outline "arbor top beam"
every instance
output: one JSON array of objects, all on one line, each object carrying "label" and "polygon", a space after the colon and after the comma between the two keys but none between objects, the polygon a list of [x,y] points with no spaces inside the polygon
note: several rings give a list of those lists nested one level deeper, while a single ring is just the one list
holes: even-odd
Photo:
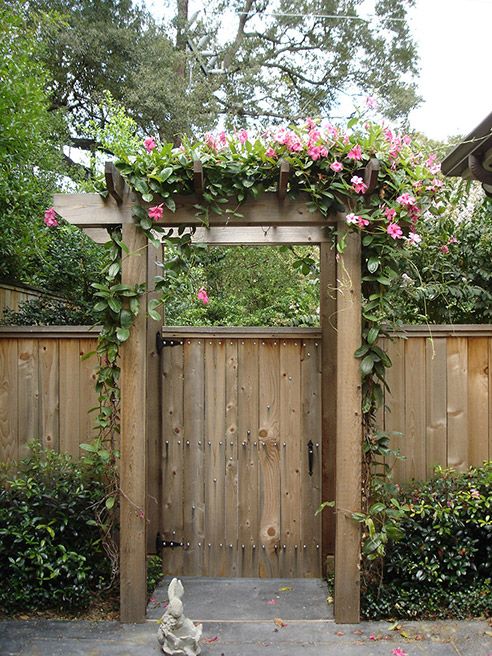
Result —
[{"label": "arbor top beam", "polygon": [[[218,226],[241,227],[255,226],[259,227],[278,226],[290,227],[299,226],[316,226],[320,227],[336,224],[336,216],[325,217],[318,211],[311,211],[308,207],[309,197],[305,194],[301,194],[295,199],[280,200],[275,192],[266,192],[257,198],[248,200],[240,205],[232,204],[224,205],[224,212],[221,216],[210,212],[208,224],[212,227]],[[137,202],[136,197],[127,190],[122,195],[121,203],[117,203],[111,195],[104,199],[98,193],[56,194],[54,198],[54,207],[57,213],[68,222],[83,228],[98,228],[129,223],[133,223],[131,208],[133,203]],[[169,227],[194,226],[203,227],[203,222],[196,214],[197,210],[196,205],[201,203],[197,195],[177,196],[173,197],[176,204],[176,212],[165,211],[162,225]],[[235,211],[241,213],[241,217],[230,215]],[[156,199],[153,204],[159,204],[161,199]]]}]

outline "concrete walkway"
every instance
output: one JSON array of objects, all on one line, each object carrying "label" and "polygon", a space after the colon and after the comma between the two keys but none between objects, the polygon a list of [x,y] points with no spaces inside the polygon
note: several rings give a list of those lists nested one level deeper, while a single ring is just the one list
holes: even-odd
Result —
[{"label": "concrete walkway", "polygon": [[[202,656],[264,656],[269,654],[280,656],[394,656],[395,652],[399,656],[492,656],[491,628],[486,621],[466,622],[402,622],[397,628],[388,622],[374,622],[357,625],[335,625],[324,582],[315,580],[204,579],[183,577],[185,613],[194,620],[203,622]],[[155,656],[160,653],[156,637],[158,620],[165,608],[168,579],[157,588],[149,603],[147,623],[138,625],[122,625],[116,622],[58,621],[43,620],[0,622],[0,656]]]}]

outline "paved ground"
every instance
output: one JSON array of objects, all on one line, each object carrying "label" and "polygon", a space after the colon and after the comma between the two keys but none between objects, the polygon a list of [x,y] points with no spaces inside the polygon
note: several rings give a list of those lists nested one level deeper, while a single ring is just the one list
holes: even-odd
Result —
[{"label": "paved ground", "polygon": [[[492,656],[491,627],[485,622],[404,622],[392,631],[389,622],[336,625],[326,602],[327,591],[322,581],[237,579],[233,580],[183,579],[185,590],[185,611],[192,619],[203,621],[202,656],[382,656],[406,655],[411,656]],[[166,596],[167,580],[155,592],[149,606],[147,623],[138,625],[122,625],[116,622],[79,622],[38,620],[32,621],[0,621],[0,656],[156,656],[160,653],[156,636],[158,617],[163,613]]]}]

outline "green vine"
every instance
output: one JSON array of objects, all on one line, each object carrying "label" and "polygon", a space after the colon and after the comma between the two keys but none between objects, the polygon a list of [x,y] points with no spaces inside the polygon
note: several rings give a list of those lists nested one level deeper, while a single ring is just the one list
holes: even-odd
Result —
[{"label": "green vine", "polygon": [[[158,144],[151,136],[142,141],[126,139],[126,150],[117,149],[116,167],[142,201],[133,207],[133,217],[152,245],[168,242],[179,255],[162,265],[164,274],[154,280],[161,297],[148,302],[149,315],[158,320],[158,307],[164,302],[169,276],[185,265],[190,255],[191,233],[166,227],[166,217],[176,210],[175,197],[194,195],[194,161],[201,161],[204,183],[203,194],[193,208],[206,226],[211,214],[226,215],[232,224],[240,214],[243,203],[277,187],[280,160],[287,162],[290,167],[287,196],[294,199],[305,193],[309,209],[326,217],[335,212],[343,212],[348,229],[360,232],[362,243],[362,342],[355,355],[360,359],[363,399],[363,469],[362,512],[352,516],[363,525],[363,552],[369,560],[379,560],[384,554],[388,540],[401,538],[399,522],[406,510],[396,502],[387,459],[399,456],[390,446],[390,436],[376,429],[376,412],[383,402],[386,373],[392,362],[379,345],[380,338],[389,336],[385,327],[389,313],[386,291],[399,283],[395,259],[396,248],[419,248],[418,225],[430,214],[440,216],[445,208],[445,191],[434,155],[424,155],[418,143],[413,144],[410,137],[393,133],[389,128],[358,115],[349,121],[345,129],[328,124],[319,125],[309,118],[303,125],[270,129],[253,138],[243,130],[233,133],[206,134],[203,140],[183,142],[179,149],[168,143]],[[133,321],[139,311],[139,299],[146,291],[145,286],[127,287],[120,279],[122,253],[131,256],[118,231],[113,231],[110,244],[111,259],[105,284],[96,285],[97,306],[103,327],[98,346],[99,366],[98,376],[100,448],[109,443],[109,458],[114,457],[114,437],[119,431],[119,346],[128,339]],[[337,250],[342,254],[345,246],[343,234],[338,234]],[[363,175],[372,166],[375,171],[373,181]]]}]

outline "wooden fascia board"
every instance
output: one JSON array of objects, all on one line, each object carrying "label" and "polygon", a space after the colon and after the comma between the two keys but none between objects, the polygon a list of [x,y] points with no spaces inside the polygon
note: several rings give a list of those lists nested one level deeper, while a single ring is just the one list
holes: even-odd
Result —
[{"label": "wooden fascia board", "polygon": [[461,143],[454,147],[444,159],[441,164],[441,169],[444,175],[451,177],[455,176],[470,177],[468,166],[468,158],[471,153],[479,150],[484,152],[488,148],[492,147],[492,113],[490,113],[478,126],[465,137]]}]

